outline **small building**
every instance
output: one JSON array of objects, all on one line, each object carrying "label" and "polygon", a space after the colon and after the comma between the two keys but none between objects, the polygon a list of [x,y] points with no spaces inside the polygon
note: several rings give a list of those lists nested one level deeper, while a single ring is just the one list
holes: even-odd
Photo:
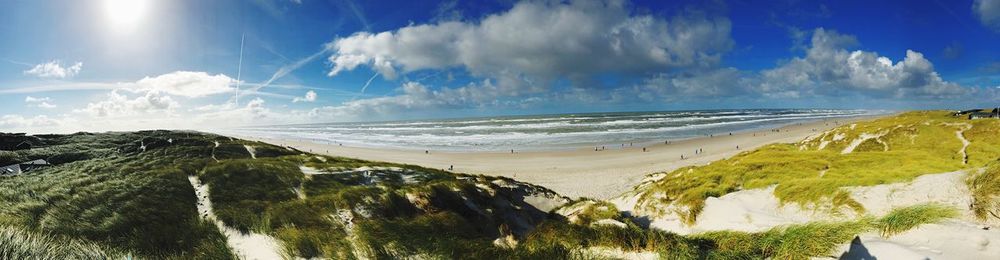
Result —
[{"label": "small building", "polygon": [[973,119],[995,118],[1000,118],[1000,107],[998,107],[989,112],[987,112],[984,110],[968,113],[968,119],[972,120]]},{"label": "small building", "polygon": [[46,161],[42,159],[34,160],[11,165],[5,166],[0,167],[0,176],[13,176],[22,174],[39,168],[46,167],[51,165]]},{"label": "small building", "polygon": [[19,150],[31,149],[35,143],[39,142],[38,138],[33,136],[29,136],[23,133],[0,133],[0,150],[6,150],[10,151]]},{"label": "small building", "polygon": [[4,166],[0,167],[0,176],[9,176],[20,175],[22,172],[20,166],[20,164],[14,164],[12,165]]}]

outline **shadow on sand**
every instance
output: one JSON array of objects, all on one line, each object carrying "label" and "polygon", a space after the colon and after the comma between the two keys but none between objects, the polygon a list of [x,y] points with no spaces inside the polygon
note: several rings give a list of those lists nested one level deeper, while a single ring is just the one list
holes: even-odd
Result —
[{"label": "shadow on sand", "polygon": [[860,237],[856,236],[852,241],[850,247],[848,251],[843,253],[839,258],[841,260],[876,260],[877,258],[871,254],[862,242],[861,243]]}]

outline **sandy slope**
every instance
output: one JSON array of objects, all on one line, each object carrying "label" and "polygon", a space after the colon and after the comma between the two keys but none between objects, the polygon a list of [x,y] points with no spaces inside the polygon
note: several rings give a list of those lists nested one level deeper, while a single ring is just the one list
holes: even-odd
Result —
[{"label": "sandy slope", "polygon": [[[642,146],[610,147],[603,151],[594,151],[593,147],[570,151],[518,152],[448,152],[430,151],[429,155],[421,151],[350,147],[296,140],[263,139],[244,136],[240,138],[263,141],[278,145],[288,145],[304,151],[370,160],[414,164],[431,168],[446,169],[453,165],[456,172],[503,176],[549,188],[565,196],[609,199],[630,190],[642,180],[645,175],[656,172],[667,171],[689,165],[702,164],[721,159],[768,144],[778,142],[797,142],[810,135],[850,122],[869,119],[873,117],[859,117],[846,119],[833,119],[790,125],[780,128],[781,132],[762,131],[739,133],[714,133],[715,136],[678,141],[672,141],[668,146],[661,143]],[[695,155],[694,150],[703,149],[703,153]],[[643,146],[649,152],[642,152]],[[680,159],[682,154],[686,159]]]},{"label": "sandy slope", "polygon": [[[843,253],[853,257],[847,259],[873,259],[857,257],[870,255],[882,259],[1000,259],[1000,227],[999,223],[978,223],[968,208],[971,196],[964,182],[967,175],[965,171],[925,175],[916,178],[913,182],[849,188],[852,197],[866,208],[868,214],[878,216],[883,215],[895,208],[931,202],[950,206],[962,211],[959,218],[936,224],[925,225],[885,240],[874,233],[862,234],[854,246],[846,244],[832,257],[839,258]],[[653,217],[650,226],[683,234],[720,230],[733,230],[753,232],[763,231],[777,226],[823,220],[844,220],[856,217],[849,214],[842,217],[836,217],[822,211],[803,209],[794,204],[782,206],[773,194],[774,187],[764,189],[745,190],[706,200],[706,206],[693,226],[686,226],[675,216]],[[631,209],[634,204],[634,198],[620,198],[612,201],[621,208]],[[637,216],[644,216],[642,212],[632,212]]]}]

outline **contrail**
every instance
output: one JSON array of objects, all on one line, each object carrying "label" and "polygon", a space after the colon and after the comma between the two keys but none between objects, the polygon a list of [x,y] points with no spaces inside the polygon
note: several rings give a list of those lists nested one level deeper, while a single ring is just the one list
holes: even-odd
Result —
[{"label": "contrail", "polygon": [[240,85],[241,71],[243,56],[244,46],[245,34],[244,32],[241,36],[241,43],[239,60],[238,65],[238,69],[236,83],[236,87],[235,104],[238,108],[239,104],[238,102]]},{"label": "contrail", "polygon": [[379,74],[377,71],[372,77],[368,80],[367,81],[361,90],[361,94],[364,94],[365,91],[370,84]]},{"label": "contrail", "polygon": [[365,91],[369,86],[371,83],[379,74],[377,71],[373,76],[368,79],[365,84],[362,88],[359,94],[355,95],[352,99],[353,100],[357,99],[360,95],[363,95]]},{"label": "contrail", "polygon": [[273,74],[271,78],[266,81],[256,85],[252,89],[256,91],[268,86],[273,82],[279,79],[296,70],[302,66],[312,61],[321,56],[327,52],[327,48],[325,48],[305,58],[299,60],[291,64],[286,65],[280,68]]}]

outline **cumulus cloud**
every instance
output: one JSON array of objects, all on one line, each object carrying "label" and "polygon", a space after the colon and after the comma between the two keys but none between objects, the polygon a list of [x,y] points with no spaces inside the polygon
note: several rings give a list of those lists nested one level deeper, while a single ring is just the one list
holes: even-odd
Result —
[{"label": "cumulus cloud", "polygon": [[138,93],[139,95],[133,98],[129,97],[120,90],[112,90],[108,95],[106,99],[98,102],[90,103],[84,108],[74,110],[74,112],[87,114],[94,117],[115,117],[141,115],[156,112],[165,112],[169,113],[179,106],[179,103],[169,96],[160,91],[143,91]]},{"label": "cumulus cloud", "polygon": [[293,98],[293,103],[304,102],[315,102],[317,98],[317,93],[311,90],[308,90],[304,97],[297,97]]},{"label": "cumulus cloud", "polygon": [[894,97],[946,97],[967,94],[969,90],[954,83],[944,81],[934,69],[932,63],[919,52],[908,50],[904,59],[895,63],[889,58],[874,52],[857,50],[851,51],[846,48],[854,46],[857,42],[853,36],[843,35],[831,30],[819,28],[813,32],[812,42],[804,57],[796,57],[779,67],[762,72],[762,81],[757,90],[776,97],[796,97],[806,95],[841,94],[845,92],[852,92],[870,95]]},{"label": "cumulus cloud", "polygon": [[637,73],[660,72],[671,69],[710,66],[718,63],[722,53],[731,49],[730,22],[725,18],[708,18],[703,15],[690,13],[667,19],[652,16],[631,14],[625,1],[600,1],[580,0],[567,3],[548,1],[525,1],[517,3],[508,11],[488,16],[477,22],[455,21],[407,26],[397,30],[378,33],[361,32],[329,43],[328,47],[333,54],[328,58],[332,65],[330,77],[366,64],[389,79],[395,78],[399,73],[425,69],[463,68],[476,75],[497,78],[501,73],[520,77],[524,76],[547,80],[558,78],[583,79],[604,73]]},{"label": "cumulus cloud", "polygon": [[83,62],[77,62],[67,67],[59,60],[53,60],[46,63],[38,64],[28,70],[22,71],[26,75],[33,75],[42,78],[57,78],[59,79],[70,78],[78,74],[82,70]]},{"label": "cumulus cloud", "polygon": [[161,92],[173,95],[187,97],[199,97],[230,92],[236,90],[233,86],[237,81],[223,74],[211,75],[205,72],[180,71],[170,73],[161,75],[154,77],[146,77],[134,83],[136,89]]},{"label": "cumulus cloud", "polygon": [[974,13],[984,25],[993,29],[1000,32],[1000,0],[974,0],[972,8]]}]

